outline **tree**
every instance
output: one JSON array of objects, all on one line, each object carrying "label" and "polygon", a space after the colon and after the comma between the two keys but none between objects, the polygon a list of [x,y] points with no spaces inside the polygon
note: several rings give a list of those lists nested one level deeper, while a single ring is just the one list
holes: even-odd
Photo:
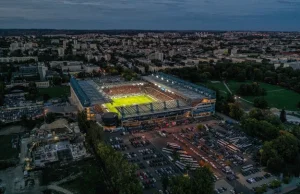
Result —
[{"label": "tree", "polygon": [[261,108],[262,109],[266,109],[268,106],[268,102],[263,98],[255,98],[254,101],[254,107]]},{"label": "tree", "polygon": [[49,124],[50,123],[54,122],[56,117],[54,113],[50,112],[46,114],[45,118],[45,122]]},{"label": "tree", "polygon": [[169,185],[169,178],[167,176],[163,176],[161,179],[161,183],[162,183],[163,190],[167,190],[167,189]]},{"label": "tree", "polygon": [[62,82],[62,78],[57,76],[54,76],[52,80],[53,85],[61,85]]},{"label": "tree", "polygon": [[21,126],[25,127],[26,129],[30,130],[34,128],[36,124],[36,121],[32,120],[32,118],[30,118],[28,119],[26,115],[22,115],[20,119],[21,119]]},{"label": "tree", "polygon": [[26,122],[27,124],[28,120],[26,115],[22,115],[20,119],[21,121],[21,126],[26,127]]},{"label": "tree", "polygon": [[171,179],[170,188],[170,192],[173,194],[192,194],[191,189],[191,184],[188,178],[183,176],[176,176]]},{"label": "tree", "polygon": [[89,128],[89,122],[87,120],[87,116],[85,112],[83,111],[79,112],[77,114],[78,127],[79,125],[80,130],[84,132],[85,133],[86,133],[88,128]]},{"label": "tree", "polygon": [[255,108],[253,108],[253,110],[252,108],[248,114],[249,117],[252,118],[256,119],[257,120],[262,120],[264,119],[264,115],[261,109]]},{"label": "tree", "polygon": [[28,100],[35,100],[37,96],[38,92],[38,90],[36,86],[36,83],[34,82],[30,82],[28,86],[28,93],[30,93],[25,96]]},{"label": "tree", "polygon": [[110,180],[111,188],[111,193],[134,194],[142,194],[142,188],[136,175],[136,167],[125,160],[123,156],[120,152],[116,152],[112,147],[108,146],[103,143],[99,143],[96,149],[96,152],[103,162],[104,168]]},{"label": "tree", "polygon": [[287,162],[291,162],[295,160],[298,155],[299,151],[299,140],[292,134],[288,132],[284,131],[282,131],[280,136],[274,140],[273,141],[273,145],[278,152],[281,157]]},{"label": "tree", "polygon": [[5,84],[2,82],[0,82],[0,106],[2,106],[4,102],[5,87]]},{"label": "tree", "polygon": [[5,93],[5,84],[2,82],[0,82],[0,95],[4,95]]},{"label": "tree", "polygon": [[211,171],[210,171],[208,167],[202,167],[204,168],[199,168],[195,171],[192,174],[191,182],[192,186],[192,193],[197,194],[197,193],[202,194],[212,194],[214,191],[214,186],[213,175]]},{"label": "tree", "polygon": [[273,171],[278,172],[282,171],[282,167],[285,163],[289,163],[295,161],[298,156],[299,152],[299,141],[294,135],[290,133],[285,131],[281,131],[281,135],[275,139],[271,141],[267,142],[265,142],[262,148],[261,158],[264,165],[266,165],[269,169]]},{"label": "tree", "polygon": [[182,176],[173,177],[170,182],[170,190],[172,194],[212,194],[214,190],[213,174],[212,173],[207,166],[202,168],[199,168],[192,172],[190,177],[186,177]]},{"label": "tree", "polygon": [[50,99],[50,96],[47,94],[43,94],[43,101],[46,102]]},{"label": "tree", "polygon": [[300,126],[296,126],[296,125],[292,127],[291,132],[292,134],[300,140]]},{"label": "tree", "polygon": [[283,108],[282,111],[280,113],[280,119],[282,123],[283,121],[283,123],[287,121],[286,116],[286,112]]},{"label": "tree", "polygon": [[300,100],[297,105],[297,109],[298,107],[300,110]]},{"label": "tree", "polygon": [[233,118],[237,120],[240,120],[244,114],[244,111],[241,109],[239,104],[235,103],[231,103],[230,105],[229,103],[229,108],[230,110],[229,115]]}]

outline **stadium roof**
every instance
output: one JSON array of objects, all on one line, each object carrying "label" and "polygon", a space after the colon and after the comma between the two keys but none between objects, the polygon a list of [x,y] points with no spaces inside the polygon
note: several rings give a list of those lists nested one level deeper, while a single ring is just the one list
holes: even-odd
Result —
[{"label": "stadium roof", "polygon": [[126,81],[122,82],[108,83],[104,83],[97,81],[99,80],[94,80],[96,84],[102,88],[102,87],[109,88],[119,86],[137,85],[142,85],[147,84],[143,81],[130,81],[124,82]]},{"label": "stadium roof", "polygon": [[216,95],[214,91],[206,88],[180,79],[173,76],[162,73],[156,73],[158,74],[153,74],[149,76],[144,76],[143,79],[148,81],[156,85],[162,89],[164,90],[168,90],[172,92],[174,92],[182,96],[185,96],[193,100],[194,100],[205,98],[215,99]]},{"label": "stadium roof", "polygon": [[110,100],[104,93],[100,87],[92,80],[79,80],[79,81],[74,78],[71,78],[71,85],[73,89],[78,97],[82,105],[86,107],[89,106],[97,104],[101,104],[109,102]]}]

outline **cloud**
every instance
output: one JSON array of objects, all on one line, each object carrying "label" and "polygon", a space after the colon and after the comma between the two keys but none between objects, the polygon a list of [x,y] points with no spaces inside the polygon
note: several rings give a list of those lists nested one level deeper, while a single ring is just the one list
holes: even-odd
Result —
[{"label": "cloud", "polygon": [[[289,15],[284,18],[293,17],[299,19],[300,13],[300,7],[294,5],[299,5],[298,0],[227,0],[223,1],[217,0],[0,0],[0,29],[15,24],[21,25],[20,21],[23,21],[22,26],[34,27],[45,26],[48,24],[49,28],[65,25],[65,28],[85,28],[91,26],[88,28],[119,28],[128,26],[134,28],[142,27],[157,28],[168,27],[173,28],[177,25],[178,29],[185,28],[194,29],[194,26],[217,26],[236,25],[241,26],[242,22],[235,21],[251,21],[250,29],[255,25],[255,21],[259,23],[264,20],[267,23],[272,23],[278,15]],[[294,27],[296,23],[289,24]]]}]

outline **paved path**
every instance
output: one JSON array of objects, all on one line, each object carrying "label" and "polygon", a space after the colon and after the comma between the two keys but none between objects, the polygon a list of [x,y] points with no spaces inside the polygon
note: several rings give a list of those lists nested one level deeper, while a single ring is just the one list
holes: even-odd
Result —
[{"label": "paved path", "polygon": [[64,193],[65,194],[72,194],[74,193],[61,187],[56,185],[50,185],[46,188],[53,190]]},{"label": "paved path", "polygon": [[52,182],[51,185],[59,185],[66,182],[73,180],[82,175],[81,171],[80,173],[73,175],[67,177],[61,180],[56,182]]},{"label": "paved path", "polygon": [[228,86],[225,82],[224,80],[223,83],[226,88],[230,94],[233,94],[229,87]]},{"label": "paved path", "polygon": [[[230,94],[233,94],[229,87],[228,86],[225,82],[224,80],[223,82],[224,86],[225,86]],[[241,100],[251,104],[252,104],[254,103],[243,98],[239,97],[239,100]]]}]

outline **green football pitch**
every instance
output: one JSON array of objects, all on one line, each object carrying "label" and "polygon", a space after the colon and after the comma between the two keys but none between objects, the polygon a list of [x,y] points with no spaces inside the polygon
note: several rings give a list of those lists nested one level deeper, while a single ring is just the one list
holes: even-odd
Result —
[{"label": "green football pitch", "polygon": [[150,97],[151,96],[145,95],[139,95],[137,96],[130,96],[126,97],[114,98],[111,100],[114,102],[110,103],[106,103],[105,106],[110,112],[114,112],[118,113],[117,109],[115,107],[123,106],[127,106],[139,104],[142,104],[154,102],[155,100]]}]

